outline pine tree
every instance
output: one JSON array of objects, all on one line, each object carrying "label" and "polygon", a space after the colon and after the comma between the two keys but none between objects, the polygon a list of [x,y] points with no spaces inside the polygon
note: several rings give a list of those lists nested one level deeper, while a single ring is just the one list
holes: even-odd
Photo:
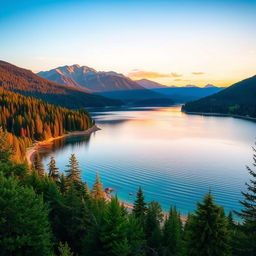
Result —
[{"label": "pine tree", "polygon": [[66,174],[67,180],[69,183],[69,184],[73,182],[77,183],[81,183],[81,171],[79,167],[79,164],[75,156],[75,154],[71,154],[71,156],[69,160],[69,164],[65,166],[69,168],[66,170]]},{"label": "pine tree", "polygon": [[7,133],[3,131],[2,127],[0,125],[0,162],[5,162],[9,160],[11,155],[13,154],[12,148],[13,147],[9,146],[8,140],[8,136]]},{"label": "pine tree", "polygon": [[70,247],[68,245],[66,241],[65,244],[64,244],[60,242],[58,249],[59,251],[59,255],[62,256],[72,256],[74,255],[71,251]]},{"label": "pine tree", "polygon": [[42,161],[40,156],[38,152],[36,152],[33,163],[33,165],[39,176],[42,177],[44,176],[44,169]]},{"label": "pine tree", "polygon": [[36,255],[40,256],[51,255],[51,235],[48,218],[48,210],[41,196],[36,195],[33,189],[31,188],[19,185],[18,179],[10,178],[7,179],[0,175],[0,241],[1,255],[23,255],[32,256]]},{"label": "pine tree", "polygon": [[240,213],[236,212],[241,219],[242,217],[243,221],[243,228],[246,238],[243,242],[244,246],[244,254],[250,256],[256,255],[256,149],[254,146],[253,149],[253,170],[251,167],[247,166],[248,171],[251,176],[249,183],[246,183],[247,189],[247,191],[242,193],[244,200],[239,202],[242,204],[243,208]]},{"label": "pine tree", "polygon": [[147,210],[146,204],[144,200],[144,197],[143,192],[141,186],[140,186],[137,193],[137,198],[135,202],[134,203],[133,212],[136,217],[139,218],[143,219],[145,216],[145,214]]},{"label": "pine tree", "polygon": [[98,173],[96,173],[96,179],[92,189],[91,194],[92,198],[97,199],[95,200],[104,199],[105,195],[105,193],[103,189],[102,183],[100,181],[100,177]]},{"label": "pine tree", "polygon": [[145,254],[145,244],[146,246],[145,236],[143,228],[141,221],[137,218],[136,218],[134,214],[130,214],[128,215],[127,230],[127,237],[129,245],[130,245],[131,251],[129,255],[134,256],[144,256]]},{"label": "pine tree", "polygon": [[48,176],[52,178],[54,181],[55,182],[57,183],[59,180],[59,175],[58,170],[60,169],[56,167],[56,162],[54,157],[52,156],[51,155],[50,162],[48,164]]},{"label": "pine tree", "polygon": [[127,225],[125,215],[124,217],[123,211],[119,203],[117,198],[112,198],[111,202],[107,206],[104,216],[104,220],[102,226],[102,230],[100,234],[100,239],[103,245],[103,251],[105,256],[128,256],[131,250],[127,239],[125,226]]},{"label": "pine tree", "polygon": [[169,213],[168,217],[165,220],[163,230],[163,237],[164,255],[179,255],[181,248],[182,227],[180,216],[175,207],[171,207]]},{"label": "pine tree", "polygon": [[81,194],[77,191],[75,187],[75,183],[71,183],[69,190],[65,193],[62,214],[62,223],[63,231],[60,235],[60,240],[68,242],[70,247],[75,254],[82,255],[82,251],[84,250],[84,244],[87,233],[89,223],[87,211],[86,206],[82,199]]},{"label": "pine tree", "polygon": [[147,242],[148,252],[153,251],[155,254],[160,252],[161,247],[161,243],[162,237],[160,225],[162,223],[163,219],[163,215],[161,207],[159,203],[155,201],[151,201],[148,205],[147,213],[145,219],[145,233]]},{"label": "pine tree", "polygon": [[218,206],[214,203],[213,198],[210,191],[205,197],[202,203],[198,203],[196,213],[190,217],[190,222],[187,228],[190,236],[188,237],[186,246],[187,248],[187,256],[225,256],[230,255],[230,249],[229,245],[230,241],[230,236],[228,228],[228,222],[226,217],[225,217],[223,208]]},{"label": "pine tree", "polygon": [[66,178],[63,172],[60,176],[58,186],[60,190],[61,193],[64,194],[66,193],[67,189],[67,183]]}]

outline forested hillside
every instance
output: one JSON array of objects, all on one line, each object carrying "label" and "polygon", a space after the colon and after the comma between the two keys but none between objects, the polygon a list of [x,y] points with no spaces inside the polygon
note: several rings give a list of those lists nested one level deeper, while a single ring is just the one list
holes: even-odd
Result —
[{"label": "forested hillside", "polygon": [[231,86],[225,89],[220,92],[210,96],[203,98],[199,100],[187,103],[184,105],[183,110],[187,112],[194,112],[217,113],[235,115],[239,115],[252,117],[256,117],[256,76],[246,79]]},{"label": "forested hillside", "polygon": [[9,136],[10,144],[14,146],[16,153],[16,157],[19,161],[24,157],[25,151],[25,147],[35,140],[42,140],[62,135],[67,132],[71,131],[86,130],[92,126],[92,120],[87,112],[84,110],[73,111],[62,107],[58,107],[44,102],[38,99],[23,96],[17,93],[7,91],[1,88],[0,89],[0,124],[3,129],[9,132]]},{"label": "forested hillside", "polygon": [[91,106],[118,106],[122,104],[120,101],[106,98],[98,95],[93,95],[85,92],[81,90],[75,88],[71,88],[55,83],[43,78],[36,75],[32,72],[28,70],[15,66],[3,61],[0,61],[0,86],[8,90],[20,93],[27,96],[31,96],[42,99],[52,104],[58,105],[74,109],[79,108]]},{"label": "forested hillside", "polygon": [[[146,202],[141,188],[139,188],[132,212],[128,212],[116,197],[106,200],[104,189],[98,174],[93,187],[89,189],[87,182],[81,179],[82,171],[74,154],[72,154],[66,166],[66,170],[59,170],[52,155],[46,173],[38,154],[35,160],[33,169],[29,170],[23,165],[14,163],[10,161],[11,150],[6,142],[6,134],[0,130],[0,239],[1,255],[40,256],[52,255],[61,256],[188,256],[256,256],[255,208],[256,195],[255,190],[256,174],[255,169],[248,168],[252,178],[247,185],[247,191],[243,192],[244,198],[242,211],[238,214],[244,222],[238,223],[234,222],[232,212],[227,216],[225,216],[223,207],[216,205],[210,192],[204,197],[203,201],[197,204],[196,211],[188,215],[187,219],[182,221],[180,214],[175,207],[171,206],[168,213],[163,212],[158,201]],[[256,162],[254,157],[254,167]]]}]

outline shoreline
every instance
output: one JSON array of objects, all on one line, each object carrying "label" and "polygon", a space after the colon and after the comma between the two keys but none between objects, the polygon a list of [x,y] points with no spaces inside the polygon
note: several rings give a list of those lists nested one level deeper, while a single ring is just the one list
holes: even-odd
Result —
[{"label": "shoreline", "polygon": [[26,159],[30,167],[32,165],[35,153],[40,150],[43,146],[48,146],[53,144],[53,141],[58,140],[64,138],[76,136],[88,135],[101,129],[95,125],[90,128],[84,131],[76,131],[72,132],[56,137],[52,137],[48,139],[43,141],[39,141],[35,143],[30,147],[29,146],[26,150]]},{"label": "shoreline", "polygon": [[[132,203],[128,203],[123,201],[119,201],[119,204],[130,211],[132,211],[134,206],[133,205]],[[110,194],[105,192],[105,200],[108,202],[112,201],[111,200],[111,196]],[[181,215],[180,214],[180,219],[183,224],[187,221],[187,216]],[[168,217],[169,213],[165,211],[163,211],[164,219]]]},{"label": "shoreline", "polygon": [[235,118],[242,119],[254,122],[256,122],[256,118],[248,116],[236,115],[220,113],[216,113],[200,112],[192,112],[182,111],[183,113],[191,115],[195,115],[208,116],[225,117],[230,117]]}]

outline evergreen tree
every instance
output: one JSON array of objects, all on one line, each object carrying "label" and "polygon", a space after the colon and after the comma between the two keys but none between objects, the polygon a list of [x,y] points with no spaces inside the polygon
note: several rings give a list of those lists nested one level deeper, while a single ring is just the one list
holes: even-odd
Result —
[{"label": "evergreen tree", "polygon": [[196,213],[190,217],[190,222],[188,228],[189,235],[186,246],[187,248],[187,256],[225,256],[230,255],[230,249],[229,245],[230,241],[230,236],[228,228],[228,222],[226,217],[225,217],[223,208],[218,206],[214,203],[213,198],[210,191],[205,197],[202,203],[198,203]]},{"label": "evergreen tree", "polygon": [[63,232],[60,235],[60,241],[67,241],[70,247],[75,254],[81,255],[84,249],[84,245],[87,234],[89,222],[88,215],[88,211],[79,191],[76,190],[74,182],[73,184],[72,182],[69,189],[66,193],[64,197],[63,207],[61,211],[62,215],[61,216]]},{"label": "evergreen tree", "polygon": [[67,183],[66,178],[63,172],[60,176],[58,185],[61,193],[64,194],[66,193],[67,189]]},{"label": "evergreen tree", "polygon": [[98,173],[96,173],[96,178],[95,182],[91,191],[91,195],[94,199],[98,200],[100,199],[104,199],[105,197],[105,193],[103,189],[102,183],[100,182],[100,178]]},{"label": "evergreen tree", "polygon": [[0,162],[5,162],[9,160],[11,155],[12,155],[13,151],[12,152],[12,147],[8,145],[8,137],[7,133],[3,131],[2,127],[0,125]]},{"label": "evergreen tree", "polygon": [[169,213],[168,217],[165,220],[163,230],[163,247],[164,247],[163,251],[163,255],[179,255],[181,251],[181,244],[182,230],[182,226],[180,216],[175,207],[171,207]]},{"label": "evergreen tree", "polygon": [[247,166],[248,171],[251,176],[249,183],[246,183],[247,189],[247,191],[242,193],[244,200],[239,202],[242,204],[243,208],[241,212],[237,212],[238,216],[242,218],[243,220],[243,228],[245,235],[246,239],[243,241],[244,247],[244,254],[250,256],[256,255],[256,148],[253,147],[253,165],[254,169]]},{"label": "evergreen tree", "polygon": [[128,256],[130,252],[130,247],[128,243],[126,232],[126,225],[127,225],[125,216],[123,211],[119,203],[117,198],[112,198],[111,202],[107,206],[104,216],[101,234],[100,233],[100,238],[103,245],[103,252],[105,256]]},{"label": "evergreen tree", "polygon": [[69,160],[69,164],[65,166],[69,168],[66,170],[66,174],[67,180],[69,183],[69,184],[73,182],[77,183],[81,183],[81,171],[79,167],[79,164],[75,156],[75,154],[71,154],[71,156]]},{"label": "evergreen tree", "polygon": [[48,164],[48,176],[52,178],[54,181],[55,182],[57,183],[59,180],[59,171],[58,173],[59,168],[56,167],[56,162],[54,157],[52,156],[51,155],[50,162]]},{"label": "evergreen tree", "polygon": [[160,225],[162,223],[163,219],[163,215],[161,207],[159,203],[155,201],[153,201],[149,203],[145,220],[145,232],[147,243],[148,250],[147,250],[149,255],[152,255],[152,252],[156,254],[160,252],[161,247],[161,243],[162,237]]},{"label": "evergreen tree", "polygon": [[146,246],[145,236],[143,228],[141,221],[137,218],[136,218],[134,214],[129,214],[127,224],[127,236],[128,242],[130,246],[131,250],[129,255],[132,256],[144,256],[145,254],[145,244]]},{"label": "evergreen tree", "polygon": [[19,185],[17,180],[10,178],[7,179],[0,175],[0,241],[1,255],[12,255],[23,256],[21,255],[32,256],[36,255],[40,256],[51,255],[51,244],[50,240],[51,236],[48,219],[48,210],[41,196],[36,195],[33,189]]},{"label": "evergreen tree", "polygon": [[65,244],[64,244],[60,242],[58,249],[59,251],[59,255],[62,256],[72,256],[74,255],[71,251],[70,247],[68,245],[66,241]]},{"label": "evergreen tree", "polygon": [[140,186],[137,193],[137,198],[135,202],[134,203],[133,212],[136,217],[139,218],[143,219],[145,216],[145,214],[147,210],[146,204],[144,200],[144,197],[143,192],[141,186]]},{"label": "evergreen tree", "polygon": [[33,165],[39,176],[42,177],[44,176],[44,169],[42,161],[40,156],[38,152],[39,151],[37,151],[34,158]]}]

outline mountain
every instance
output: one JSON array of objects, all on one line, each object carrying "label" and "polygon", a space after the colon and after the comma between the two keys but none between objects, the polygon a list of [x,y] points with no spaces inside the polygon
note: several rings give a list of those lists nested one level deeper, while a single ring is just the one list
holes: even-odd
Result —
[{"label": "mountain", "polygon": [[134,81],[146,89],[152,89],[161,88],[165,88],[168,86],[163,85],[153,81],[146,79],[142,79]]},{"label": "mountain", "polygon": [[129,78],[115,72],[98,72],[94,69],[86,66],[80,66],[76,64],[76,65],[59,67],[48,71],[43,71],[38,73],[38,75],[49,80],[65,85],[69,87],[73,87],[81,89],[82,87],[85,91],[94,92],[116,91],[123,90],[139,90],[144,88]]},{"label": "mountain", "polygon": [[96,93],[96,94],[113,99],[117,99],[122,101],[123,102],[127,105],[140,106],[158,106],[165,105],[163,106],[169,105],[173,105],[174,103],[173,99],[169,96],[161,94],[162,93],[155,92],[151,90],[142,88],[144,89],[138,90],[111,91]]},{"label": "mountain", "polygon": [[185,103],[185,102],[197,100],[204,97],[211,95],[220,91],[224,88],[214,87],[201,88],[196,86],[192,87],[191,86],[189,87],[170,87],[154,89],[151,90],[155,92],[164,95],[165,97],[169,97],[173,99],[176,103]]},{"label": "mountain", "polygon": [[217,87],[212,84],[208,84],[203,87],[205,88],[215,88]]},{"label": "mountain", "polygon": [[186,112],[194,112],[217,113],[235,115],[240,115],[245,116],[256,117],[256,76],[243,80],[215,94],[201,99],[193,102],[190,102],[184,105],[183,110]]},{"label": "mountain", "polygon": [[81,108],[91,106],[118,106],[122,104],[122,102],[116,100],[108,99],[104,97],[97,95],[93,95],[85,92],[80,89],[68,87],[52,82],[34,74],[32,71],[24,69],[3,61],[0,61],[0,86],[8,90],[20,93],[27,96],[32,96],[46,101],[53,104],[62,106],[70,108]]}]

